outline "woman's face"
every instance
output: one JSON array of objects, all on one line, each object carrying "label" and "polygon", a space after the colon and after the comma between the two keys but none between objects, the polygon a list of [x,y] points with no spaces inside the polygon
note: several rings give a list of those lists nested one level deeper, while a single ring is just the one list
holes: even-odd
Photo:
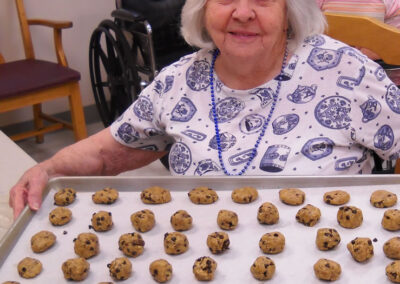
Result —
[{"label": "woman's face", "polygon": [[235,56],[248,58],[252,56],[266,56],[266,51],[270,51],[274,47],[282,48],[286,41],[286,30],[288,26],[287,21],[285,0],[207,0],[205,11],[205,26],[215,45],[219,48],[221,52],[231,56]]}]

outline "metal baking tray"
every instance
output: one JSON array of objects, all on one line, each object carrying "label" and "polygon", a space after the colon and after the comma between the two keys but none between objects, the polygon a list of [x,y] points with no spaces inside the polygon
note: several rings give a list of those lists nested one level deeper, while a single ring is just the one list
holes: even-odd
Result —
[{"label": "metal baking tray", "polygon": [[[133,266],[133,275],[125,282],[154,283],[148,271],[149,264],[155,259],[164,258],[173,265],[173,279],[168,283],[196,283],[192,271],[192,266],[196,258],[206,255],[215,259],[218,264],[213,283],[260,283],[250,274],[250,266],[257,257],[263,254],[258,246],[259,239],[266,232],[279,231],[285,235],[286,245],[282,253],[268,256],[276,263],[276,273],[269,283],[323,283],[314,276],[313,265],[320,257],[334,260],[341,264],[342,274],[337,283],[392,283],[386,278],[385,267],[393,260],[387,259],[382,250],[384,242],[393,237],[399,236],[399,232],[390,232],[383,229],[380,224],[385,209],[373,208],[369,202],[370,194],[376,189],[384,189],[394,192],[400,197],[400,175],[359,175],[353,176],[220,177],[161,177],[153,176],[131,177],[64,177],[52,179],[45,190],[42,208],[35,213],[26,208],[0,242],[0,283],[7,280],[19,281],[23,283],[69,283],[62,277],[61,264],[67,259],[76,257],[73,248],[73,239],[81,232],[94,232],[99,237],[100,247],[100,254],[88,260],[91,266],[88,278],[82,283],[97,283],[103,281],[113,281],[109,275],[107,266],[114,258],[124,256],[118,249],[118,239],[121,234],[135,231],[130,222],[130,215],[139,210],[148,208],[156,214],[156,226],[149,232],[141,233],[146,243],[144,253],[136,258],[130,258]],[[172,256],[165,254],[163,247],[163,237],[165,233],[174,231],[169,222],[171,214],[180,209],[186,210],[193,216],[193,228],[185,233],[189,240],[189,250],[182,255]],[[322,199],[324,192],[342,188],[351,194],[351,198],[348,204],[362,208],[364,221],[361,227],[354,229],[346,229],[339,226],[336,220],[337,207],[325,204]],[[295,221],[296,212],[303,206],[288,206],[279,201],[279,190],[287,187],[296,187],[301,189],[307,194],[305,204],[312,204],[320,208],[322,215],[320,221],[313,227],[307,227]],[[220,255],[212,255],[206,245],[207,234],[221,230],[216,223],[217,212],[222,209],[228,209],[236,212],[239,216],[239,225],[235,230],[227,232],[231,242],[229,250]],[[59,188],[72,187],[77,190],[77,200],[69,206],[73,213],[73,220],[64,226],[53,227],[48,220],[48,214],[54,208],[53,195]],[[356,237],[368,237],[377,241],[373,243],[375,251],[374,257],[365,263],[358,263],[353,260],[345,245]],[[323,252],[318,250],[315,245],[316,230],[323,227],[331,227],[339,231],[342,240],[338,247],[331,251]],[[155,185],[163,186],[171,191],[172,201],[161,205],[148,205],[141,202],[140,193],[143,189]],[[41,254],[34,254],[30,247],[30,237],[40,230],[50,230],[56,234],[57,241],[54,247]],[[216,190],[220,198],[216,203],[208,205],[195,205],[188,200],[187,192],[196,186],[208,186]],[[16,268],[19,261],[26,256],[37,258],[43,263],[43,272],[36,277],[28,280],[20,278]],[[279,208],[280,220],[276,225],[260,225],[256,220],[258,206],[267,201],[273,203]],[[114,226],[112,230],[107,232],[95,232],[88,227],[92,213],[101,210],[112,212]],[[252,186],[258,189],[259,197],[255,202],[248,204],[236,204],[230,199],[231,190],[244,186]],[[119,199],[113,205],[102,205],[94,204],[91,199],[92,193],[107,186],[114,187],[121,193]]]}]

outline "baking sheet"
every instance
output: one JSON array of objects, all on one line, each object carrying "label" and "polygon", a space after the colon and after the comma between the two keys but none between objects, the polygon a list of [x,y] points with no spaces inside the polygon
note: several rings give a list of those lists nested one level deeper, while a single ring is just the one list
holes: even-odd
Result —
[{"label": "baking sheet", "polygon": [[[260,283],[250,274],[250,266],[258,256],[264,255],[258,246],[258,241],[264,233],[275,231],[283,233],[286,239],[286,246],[282,253],[275,255],[266,255],[274,260],[277,268],[274,277],[267,283],[324,283],[315,278],[312,265],[320,258],[327,258],[337,261],[342,266],[342,275],[336,283],[390,283],[385,274],[385,267],[392,261],[385,256],[382,249],[384,242],[400,233],[385,231],[380,224],[385,209],[373,208],[369,202],[370,193],[378,189],[386,189],[400,195],[399,185],[400,177],[392,175],[380,176],[374,175],[366,176],[324,177],[223,177],[201,178],[151,177],[101,177],[57,178],[49,182],[42,208],[34,215],[27,208],[0,243],[0,282],[11,280],[27,283],[70,283],[63,279],[61,265],[65,260],[76,257],[73,247],[73,240],[81,232],[93,232],[99,237],[100,254],[88,260],[91,266],[88,278],[82,283],[97,283],[103,281],[113,281],[109,274],[107,266],[114,258],[124,256],[118,249],[118,240],[120,235],[135,231],[130,222],[130,215],[138,210],[149,209],[155,213],[156,225],[151,231],[141,234],[146,243],[144,253],[136,258],[130,258],[133,268],[133,274],[125,283],[154,283],[148,271],[149,264],[155,259],[164,258],[173,265],[173,279],[168,283],[192,283],[196,281],[192,273],[192,266],[196,258],[203,256],[210,256],[217,261],[218,265],[215,275],[214,283]],[[163,247],[163,237],[165,233],[173,231],[169,221],[171,215],[179,209],[187,210],[193,218],[193,229],[183,232],[189,239],[189,250],[182,255],[172,256],[165,254]],[[324,192],[342,188],[351,194],[351,199],[347,205],[356,206],[363,210],[364,221],[361,227],[354,229],[346,229],[339,226],[336,220],[337,206],[326,205],[322,200]],[[230,249],[221,255],[212,255],[206,245],[207,234],[221,230],[216,224],[217,212],[222,209],[228,209],[236,212],[239,217],[239,225],[234,231],[227,231],[231,242]],[[69,206],[73,213],[73,220],[65,226],[53,227],[48,220],[48,214],[53,208],[53,194],[62,187],[73,187],[78,191],[77,200]],[[356,263],[346,248],[347,243],[357,237],[377,238],[377,242],[373,242],[375,253],[374,257],[365,263]],[[172,199],[170,203],[159,205],[142,204],[139,192],[151,185],[159,185],[171,190]],[[337,248],[332,251],[323,252],[316,249],[315,240],[317,230],[324,227],[336,228],[341,236],[341,242]],[[209,205],[196,205],[190,202],[186,193],[194,187],[204,185],[216,189],[220,198],[216,203]],[[41,254],[34,254],[30,247],[30,236],[42,230],[48,230],[56,233],[57,241],[54,247]],[[43,263],[43,271],[35,278],[27,280],[20,277],[17,272],[17,263],[26,256],[38,258]],[[266,201],[276,204],[280,214],[279,223],[274,225],[260,225],[256,219],[258,207]],[[319,222],[313,227],[307,227],[295,221],[295,214],[306,204],[311,204],[320,208],[322,216]],[[107,232],[96,232],[88,228],[93,213],[101,210],[112,212],[114,226],[112,230]],[[278,192],[283,187],[297,187],[306,192],[306,202],[300,206],[289,206],[280,202]],[[259,198],[251,204],[236,204],[230,199],[231,190],[242,186],[255,186],[259,191]],[[113,205],[102,205],[94,204],[91,199],[92,192],[107,186],[115,187],[120,193],[120,198]]]}]

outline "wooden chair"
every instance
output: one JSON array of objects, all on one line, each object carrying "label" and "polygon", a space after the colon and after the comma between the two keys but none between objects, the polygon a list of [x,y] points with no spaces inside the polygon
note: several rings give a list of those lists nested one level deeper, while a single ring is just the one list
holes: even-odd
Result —
[{"label": "wooden chair", "polygon": [[[331,37],[346,43],[352,46],[363,47],[373,51],[380,56],[384,63],[382,66],[386,71],[390,79],[398,86],[400,86],[400,30],[384,23],[376,19],[362,16],[338,14],[332,13],[324,13],[328,23],[328,27],[325,33]],[[397,159],[394,173],[400,173],[400,159]]]},{"label": "wooden chair", "polygon": [[[4,58],[0,55],[0,113],[6,112],[30,106],[33,106],[34,124],[34,130],[20,133],[10,137],[15,141],[35,136],[38,143],[43,142],[45,133],[63,128],[72,129],[76,140],[87,138],[87,133],[79,87],[80,73],[74,70],[69,68],[67,62],[62,45],[62,29],[72,27],[72,22],[60,21],[52,21],[41,19],[28,19],[25,12],[23,0],[15,0],[23,40],[25,55],[26,59],[9,62],[4,62]],[[55,50],[58,63],[35,59],[35,55],[29,28],[30,25],[40,25],[53,28]],[[41,104],[47,101],[53,100],[62,97],[68,97],[72,123],[61,120],[53,116],[48,115],[42,112]],[[50,122],[45,125],[44,121]]]}]

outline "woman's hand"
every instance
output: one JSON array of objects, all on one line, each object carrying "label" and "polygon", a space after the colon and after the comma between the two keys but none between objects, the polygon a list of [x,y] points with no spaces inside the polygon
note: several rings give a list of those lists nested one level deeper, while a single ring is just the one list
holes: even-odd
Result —
[{"label": "woman's hand", "polygon": [[14,220],[18,217],[27,203],[31,209],[36,211],[40,208],[42,201],[42,193],[50,177],[47,170],[46,171],[46,167],[43,163],[37,165],[26,171],[16,184],[11,188],[10,193],[9,200],[9,204],[13,209],[14,216]]}]

